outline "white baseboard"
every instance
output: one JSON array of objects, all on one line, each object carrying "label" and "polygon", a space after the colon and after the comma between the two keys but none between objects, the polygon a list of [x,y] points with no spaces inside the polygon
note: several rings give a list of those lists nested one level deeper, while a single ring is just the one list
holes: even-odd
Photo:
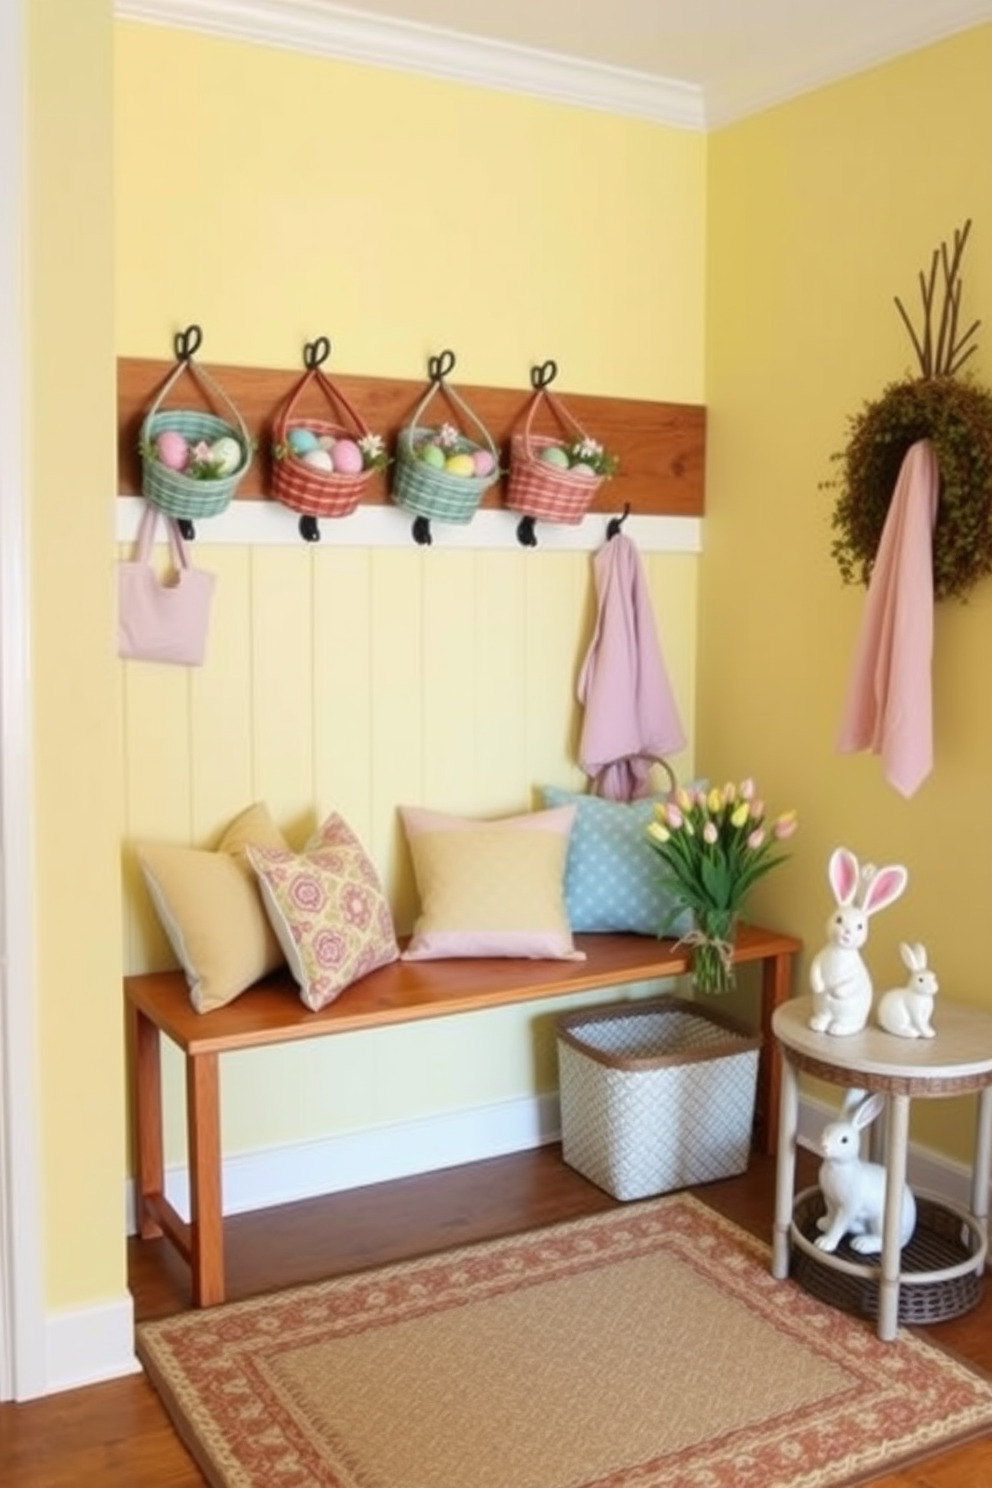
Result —
[{"label": "white baseboard", "polygon": [[[558,1095],[548,1094],[351,1133],[336,1137],[233,1156],[224,1160],[222,1179],[224,1215],[260,1209],[439,1170],[534,1148],[557,1140],[560,1133]],[[189,1219],[188,1168],[179,1165],[166,1170],[165,1195],[183,1217]],[[129,1235],[136,1232],[133,1183],[128,1182],[125,1201]]]},{"label": "white baseboard", "polygon": [[[257,1210],[479,1161],[552,1143],[560,1139],[560,1114],[557,1094],[550,1094],[450,1113],[325,1139],[233,1156],[224,1160],[222,1182],[224,1215]],[[970,1201],[970,1173],[965,1165],[916,1145],[909,1151],[909,1182],[922,1191],[967,1207]],[[834,1108],[806,1097],[800,1103],[799,1140],[805,1146],[815,1149],[822,1126],[836,1115]],[[189,1219],[188,1168],[176,1165],[166,1172],[166,1196],[184,1218]],[[125,1199],[128,1234],[136,1233],[133,1183],[128,1182]]]},{"label": "white baseboard", "polygon": [[45,1394],[51,1394],[132,1374],[141,1369],[134,1354],[134,1326],[132,1297],[128,1294],[104,1304],[47,1315],[45,1326]]}]

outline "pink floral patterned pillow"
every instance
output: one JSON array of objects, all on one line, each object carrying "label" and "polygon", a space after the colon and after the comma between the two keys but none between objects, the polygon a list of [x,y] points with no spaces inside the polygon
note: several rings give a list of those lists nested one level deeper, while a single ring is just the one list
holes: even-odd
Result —
[{"label": "pink floral patterned pillow", "polygon": [[316,1011],[328,1005],[350,984],[374,970],[397,959],[399,952],[391,913],[374,866],[350,827],[337,813],[332,813],[300,854],[269,847],[248,846],[247,852],[259,882],[264,907],[307,1007]]}]

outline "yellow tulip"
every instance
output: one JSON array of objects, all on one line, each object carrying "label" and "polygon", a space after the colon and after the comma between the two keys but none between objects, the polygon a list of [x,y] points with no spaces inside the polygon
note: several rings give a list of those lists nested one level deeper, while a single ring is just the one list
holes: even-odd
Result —
[{"label": "yellow tulip", "polygon": [[733,812],[731,816],[731,824],[736,828],[741,828],[748,820],[750,816],[750,809],[749,805],[746,801],[742,801]]},{"label": "yellow tulip", "polygon": [[657,820],[648,824],[647,829],[648,834],[660,843],[667,843],[671,835],[670,831]]}]

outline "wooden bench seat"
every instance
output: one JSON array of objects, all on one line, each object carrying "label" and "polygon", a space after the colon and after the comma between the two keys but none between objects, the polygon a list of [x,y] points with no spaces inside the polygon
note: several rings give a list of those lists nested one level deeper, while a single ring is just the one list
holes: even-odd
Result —
[{"label": "wooden bench seat", "polygon": [[[576,935],[576,946],[586,953],[586,961],[478,960],[395,962],[352,985],[332,1005],[317,1013],[305,1009],[287,972],[260,983],[227,1006],[202,1015],[193,1009],[181,970],[126,976],[124,990],[130,1046],[137,1220],[141,1238],[167,1237],[191,1267],[193,1305],[207,1307],[225,1300],[223,1213],[221,1185],[220,1054],[568,995],[680,975],[688,971],[689,949],[672,941],[632,935]],[[790,994],[793,957],[802,947],[796,938],[752,926],[742,926],[735,947],[734,963],[762,963],[762,1040],[755,1136],[763,1151],[772,1151],[777,1130],[778,1056],[771,1032],[771,1014]],[[185,1060],[190,1219],[187,1223],[164,1195],[161,1035],[177,1045]]]}]

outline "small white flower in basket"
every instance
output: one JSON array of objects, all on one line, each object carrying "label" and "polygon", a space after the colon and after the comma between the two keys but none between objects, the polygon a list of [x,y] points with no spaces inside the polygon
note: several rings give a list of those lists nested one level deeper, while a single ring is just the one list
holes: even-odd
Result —
[{"label": "small white flower in basket", "polygon": [[383,437],[374,433],[369,433],[358,439],[357,443],[363,459],[363,469],[384,470],[390,462]]}]

